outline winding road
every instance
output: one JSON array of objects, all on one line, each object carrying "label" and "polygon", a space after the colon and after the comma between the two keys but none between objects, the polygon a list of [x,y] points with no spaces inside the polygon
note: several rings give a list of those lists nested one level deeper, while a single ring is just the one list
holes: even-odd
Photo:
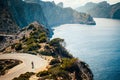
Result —
[{"label": "winding road", "polygon": [[[4,54],[0,55],[0,59],[17,59],[22,61],[24,62],[20,64],[9,70],[8,73],[4,74],[6,75],[0,76],[0,80],[11,80],[15,77],[17,77],[21,74],[25,73],[26,72],[35,72],[45,69],[48,64],[48,61],[45,60],[35,55],[28,54],[24,53],[13,53],[15,54],[11,53],[13,54]],[[34,69],[32,69],[32,65],[31,62],[35,63],[34,64]]]}]

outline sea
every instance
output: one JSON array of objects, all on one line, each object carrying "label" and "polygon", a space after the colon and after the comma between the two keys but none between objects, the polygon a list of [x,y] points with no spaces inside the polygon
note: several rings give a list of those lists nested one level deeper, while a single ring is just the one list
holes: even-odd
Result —
[{"label": "sea", "polygon": [[78,58],[83,61],[87,63],[92,71],[94,76],[94,80],[120,80],[120,20],[113,19],[99,18],[94,18],[95,22],[96,20],[96,25],[92,25],[76,24],[66,24],[58,26],[53,27],[54,31],[54,34],[52,38],[61,38],[65,40],[66,44],[66,46],[65,46],[70,53],[75,57]]}]

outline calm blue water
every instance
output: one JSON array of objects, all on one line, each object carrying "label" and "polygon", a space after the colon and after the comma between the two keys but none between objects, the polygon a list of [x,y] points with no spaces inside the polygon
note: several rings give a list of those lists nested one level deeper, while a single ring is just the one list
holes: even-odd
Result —
[{"label": "calm blue water", "polygon": [[59,37],[65,39],[66,45],[66,47],[70,53],[74,55],[74,56],[79,58],[79,59],[84,61],[89,64],[89,65],[92,70],[94,75],[94,79],[97,80],[120,80],[120,20],[116,20],[100,18],[95,18],[97,25],[93,26],[89,25],[73,24],[67,24],[59,26],[54,28],[55,29],[54,32],[53,38]]}]

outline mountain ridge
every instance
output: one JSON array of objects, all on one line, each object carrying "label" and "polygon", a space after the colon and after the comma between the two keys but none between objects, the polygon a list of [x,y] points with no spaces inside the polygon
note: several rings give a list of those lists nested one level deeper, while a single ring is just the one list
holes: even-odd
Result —
[{"label": "mountain ridge", "polygon": [[90,2],[86,4],[83,6],[76,8],[77,11],[82,12],[87,12],[85,13],[89,14],[94,17],[103,18],[107,18],[120,19],[120,2],[119,2],[115,4],[111,5],[108,3],[106,2],[108,1],[102,1],[104,2],[96,3]]},{"label": "mountain ridge", "polygon": [[[0,9],[4,9],[6,9],[7,16],[10,15],[11,15],[11,19],[13,24],[14,24],[13,28],[12,30],[10,26],[7,26],[2,28],[6,31],[0,31],[3,32],[7,31],[6,28],[11,29],[11,32],[16,32],[16,31],[20,30],[16,28],[22,28],[35,21],[36,21],[41,24],[51,32],[50,37],[53,33],[51,27],[63,24],[70,23],[88,24],[96,25],[95,24],[95,22],[91,16],[84,13],[80,13],[70,8],[62,8],[58,6],[53,2],[45,2],[38,0],[23,0],[25,1],[19,0],[1,0],[1,1],[0,5],[1,3]],[[5,24],[2,26],[8,25],[10,24]],[[3,18],[1,18],[1,19],[2,22]],[[3,11],[1,10],[1,12],[2,13]],[[1,14],[0,15],[2,17],[2,14]],[[27,2],[28,1],[30,2]],[[15,31],[14,30],[15,28]]]},{"label": "mountain ridge", "polygon": [[85,24],[89,24],[91,21],[91,24],[95,25],[95,21],[93,19],[90,15],[84,13],[80,13],[76,11],[71,8],[64,8],[59,6],[54,3],[54,0],[53,2],[49,2],[39,1],[38,3],[38,0],[33,0],[35,1],[31,0],[33,1],[24,0],[25,2],[30,3],[36,3],[40,5],[41,5],[41,6],[43,10],[43,12],[48,22],[49,27],[50,26],[54,26],[68,23],[72,23],[75,24],[73,23]]}]

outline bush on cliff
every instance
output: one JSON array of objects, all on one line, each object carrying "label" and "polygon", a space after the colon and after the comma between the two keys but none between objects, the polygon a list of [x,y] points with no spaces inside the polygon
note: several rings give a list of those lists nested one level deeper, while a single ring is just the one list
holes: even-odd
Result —
[{"label": "bush on cliff", "polygon": [[22,45],[23,44],[19,43],[15,45],[15,50],[17,51],[22,49]]},{"label": "bush on cliff", "polygon": [[56,38],[54,39],[52,39],[49,43],[50,46],[53,46],[55,51],[53,52],[59,55],[58,56],[70,58],[74,57],[70,54],[69,53],[65,48],[65,47],[62,46],[65,44],[64,39]]},{"label": "bush on cliff", "polygon": [[44,37],[44,36],[40,38],[39,41],[41,43],[47,42],[47,37]]},{"label": "bush on cliff", "polygon": [[50,79],[57,80],[58,78],[62,78],[64,80],[71,80],[71,76],[68,74],[75,72],[73,71],[77,72],[78,71],[79,73],[79,70],[74,67],[76,66],[74,66],[76,63],[77,59],[75,58],[70,59],[68,58],[62,58],[61,61],[62,59],[61,63],[58,59],[55,59],[51,60],[50,65],[52,66],[47,70],[49,71],[43,71],[38,73],[37,75],[38,77],[42,77],[41,80]]},{"label": "bush on cliff", "polygon": [[29,78],[33,75],[35,74],[32,72],[27,72],[25,74],[21,74],[19,77],[15,77],[14,79],[11,80],[29,80]]},{"label": "bush on cliff", "polygon": [[58,59],[52,59],[50,63],[48,64],[52,65],[60,63],[60,60]]},{"label": "bush on cliff", "polygon": [[36,43],[32,43],[32,44],[27,45],[26,49],[28,50],[26,51],[34,51],[39,49],[40,48],[42,47],[40,45]]}]

